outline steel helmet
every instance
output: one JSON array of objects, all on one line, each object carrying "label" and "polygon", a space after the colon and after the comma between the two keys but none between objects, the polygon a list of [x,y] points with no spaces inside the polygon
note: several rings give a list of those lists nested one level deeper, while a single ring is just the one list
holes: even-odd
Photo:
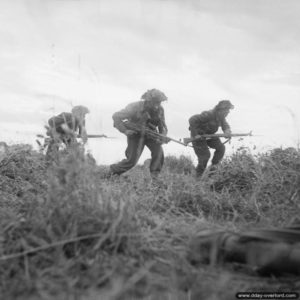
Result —
[{"label": "steel helmet", "polygon": [[219,110],[224,109],[233,109],[234,107],[234,105],[228,100],[222,100],[216,105],[215,109]]},{"label": "steel helmet", "polygon": [[160,101],[158,102],[166,101],[167,99],[166,95],[164,93],[157,89],[150,89],[152,90],[148,90],[141,96],[141,100],[142,99],[146,101]]},{"label": "steel helmet", "polygon": [[86,114],[90,112],[88,108],[84,106],[80,105],[76,106],[73,107],[71,112],[74,114]]}]

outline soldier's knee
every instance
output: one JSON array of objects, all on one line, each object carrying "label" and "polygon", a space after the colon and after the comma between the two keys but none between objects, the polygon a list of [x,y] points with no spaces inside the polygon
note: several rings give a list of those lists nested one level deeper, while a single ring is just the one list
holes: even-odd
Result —
[{"label": "soldier's knee", "polygon": [[137,161],[129,161],[128,166],[129,169],[133,168],[137,163]]},{"label": "soldier's knee", "polygon": [[225,153],[225,145],[222,143],[219,145],[218,146],[216,149],[216,153],[217,151],[218,156],[223,156]]},{"label": "soldier's knee", "polygon": [[220,145],[220,151],[224,153],[225,151],[225,146],[222,142]]},{"label": "soldier's knee", "polygon": [[202,161],[207,162],[210,158],[211,154],[209,150],[205,151],[204,153],[204,151],[200,154],[198,154],[198,161],[200,162]]}]

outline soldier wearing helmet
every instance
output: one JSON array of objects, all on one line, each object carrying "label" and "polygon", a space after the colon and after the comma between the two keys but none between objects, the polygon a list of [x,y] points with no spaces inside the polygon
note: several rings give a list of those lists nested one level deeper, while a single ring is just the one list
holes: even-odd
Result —
[{"label": "soldier wearing helmet", "polygon": [[70,146],[72,143],[76,142],[76,138],[80,137],[85,144],[87,141],[87,135],[85,127],[85,117],[89,110],[86,106],[79,105],[72,108],[71,112],[64,112],[58,115],[51,117],[48,121],[49,128],[47,133],[50,137],[50,141],[46,155],[48,157],[53,150],[58,150],[60,143],[64,143],[66,146]]},{"label": "soldier wearing helmet", "polygon": [[[234,107],[229,100],[221,100],[213,109],[208,111],[204,111],[200,114],[193,115],[189,120],[189,128],[191,135],[191,137],[196,138],[203,134],[213,134],[217,132],[220,127],[224,133],[230,138],[231,130],[226,118],[230,111]],[[215,169],[215,165],[219,163],[222,159],[225,153],[225,146],[218,137],[210,139],[199,139],[193,142],[194,151],[197,156],[198,160],[198,164],[196,168],[196,173],[198,177],[201,177],[203,173],[206,168],[208,162],[211,155],[209,148],[215,149],[215,151],[212,160],[211,170]]]},{"label": "soldier wearing helmet", "polygon": [[167,135],[167,127],[165,121],[164,110],[161,104],[162,102],[168,100],[165,94],[159,90],[155,89],[150,89],[141,96],[141,101],[130,103],[126,108],[115,113],[112,117],[116,128],[127,136],[127,148],[125,152],[126,158],[119,162],[110,166],[110,174],[120,175],[135,166],[142,153],[145,146],[151,151],[151,155],[150,172],[152,177],[156,177],[162,168],[164,160],[164,156],[162,144],[154,139],[130,129],[126,128],[124,121],[128,121],[139,126],[146,126],[147,128],[164,135]]}]

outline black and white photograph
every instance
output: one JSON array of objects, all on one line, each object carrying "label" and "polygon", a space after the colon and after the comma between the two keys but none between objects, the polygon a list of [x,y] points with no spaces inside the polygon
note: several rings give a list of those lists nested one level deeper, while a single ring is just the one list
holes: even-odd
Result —
[{"label": "black and white photograph", "polygon": [[0,300],[203,300],[266,299],[300,299],[300,25],[300,0],[0,0],[0,292]]}]

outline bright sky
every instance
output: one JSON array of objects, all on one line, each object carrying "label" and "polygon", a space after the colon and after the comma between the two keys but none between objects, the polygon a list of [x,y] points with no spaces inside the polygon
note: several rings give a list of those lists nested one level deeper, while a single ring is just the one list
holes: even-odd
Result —
[{"label": "bright sky", "polygon": [[[36,133],[43,133],[43,127],[52,115],[71,110],[72,105],[83,104],[92,110],[87,119],[87,128],[90,133],[105,133],[119,138],[112,140],[90,140],[88,147],[100,163],[111,163],[123,158],[127,139],[113,127],[111,115],[131,102],[138,101],[146,89],[159,88],[170,98],[164,105],[170,136],[178,139],[189,135],[188,119],[191,115],[213,108],[220,99],[230,99],[235,106],[228,119],[234,133],[252,132],[263,136],[247,138],[242,142],[237,141],[228,146],[228,151],[243,145],[251,148],[255,145],[262,151],[271,147],[296,147],[300,137],[300,96],[300,0],[96,0],[0,0],[0,92],[1,96],[0,121],[1,130],[0,139],[11,143],[20,142],[34,143]],[[192,150],[170,143],[164,147],[167,154],[186,154],[194,157]],[[143,157],[149,157],[147,150]]]}]

